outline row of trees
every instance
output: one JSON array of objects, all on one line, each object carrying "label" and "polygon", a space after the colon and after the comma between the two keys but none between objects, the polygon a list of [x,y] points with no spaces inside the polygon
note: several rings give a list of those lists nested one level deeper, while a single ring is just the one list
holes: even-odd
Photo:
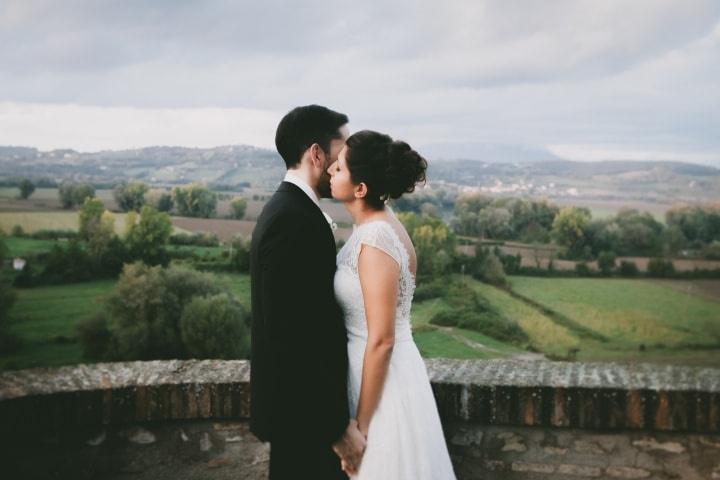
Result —
[{"label": "row of trees", "polygon": [[514,240],[526,243],[547,243],[554,241],[562,248],[561,256],[568,259],[585,260],[597,259],[604,251],[620,256],[649,256],[675,255],[685,252],[703,258],[720,258],[720,206],[681,206],[673,208],[666,213],[664,224],[647,212],[641,212],[635,209],[624,209],[611,217],[594,219],[589,209],[582,207],[559,207],[550,202],[515,198],[494,198],[479,194],[461,196],[457,199],[451,224],[454,231],[460,235],[501,240]]},{"label": "row of trees", "polygon": [[168,214],[157,210],[148,205],[143,206],[139,213],[132,211],[126,217],[124,233],[121,237],[116,232],[114,214],[105,208],[101,200],[94,197],[86,197],[79,212],[79,229],[77,237],[71,238],[67,245],[55,244],[49,253],[28,260],[26,267],[15,279],[15,285],[25,287],[40,284],[47,284],[89,280],[99,278],[117,277],[125,263],[139,260],[151,265],[166,265],[169,260],[165,247],[172,232],[172,225]]},{"label": "row of trees", "polygon": [[[120,183],[113,190],[114,197],[120,209],[124,211],[139,211],[146,203],[152,203],[158,211],[169,212],[175,210],[180,216],[207,218],[216,216],[218,195],[207,187],[199,184],[191,184],[186,186],[173,188],[171,193],[164,192],[158,193],[152,192],[147,184],[141,182]],[[243,197],[234,197],[230,204],[231,210],[230,214],[231,218],[240,219],[244,217],[248,203]]]},{"label": "row of trees", "polygon": [[[149,186],[143,182],[137,181],[119,183],[113,189],[113,196],[120,210],[125,212],[134,211],[139,212],[144,206],[149,205],[161,212],[169,212],[173,211],[182,216],[204,218],[216,217],[217,211],[218,195],[204,185],[194,184],[173,188],[170,192],[151,190]],[[72,208],[78,206],[82,206],[86,198],[95,196],[95,188],[90,183],[64,182],[59,186],[58,193],[63,208]],[[241,197],[236,197],[231,202],[230,218],[242,219],[246,213],[247,201]],[[23,190],[24,180],[21,184],[21,196],[25,195],[29,188]]]},{"label": "row of trees", "polygon": [[550,241],[553,221],[559,211],[559,207],[545,200],[540,201],[516,198],[494,198],[477,194],[458,197],[454,209],[454,217],[451,223],[455,232],[462,235],[503,240],[516,240],[528,243],[546,243]]}]

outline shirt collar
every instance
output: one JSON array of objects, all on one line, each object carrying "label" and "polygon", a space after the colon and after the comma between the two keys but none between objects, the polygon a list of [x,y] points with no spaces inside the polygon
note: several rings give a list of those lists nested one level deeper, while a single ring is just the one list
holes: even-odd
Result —
[{"label": "shirt collar", "polygon": [[284,181],[291,183],[295,185],[305,192],[308,197],[320,208],[319,200],[316,194],[310,186],[302,179],[291,170],[288,170],[284,178]]}]

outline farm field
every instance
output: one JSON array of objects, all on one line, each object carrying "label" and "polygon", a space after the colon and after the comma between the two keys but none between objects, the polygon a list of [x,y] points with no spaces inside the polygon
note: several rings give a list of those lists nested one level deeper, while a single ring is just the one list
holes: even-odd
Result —
[{"label": "farm field", "polygon": [[78,321],[99,311],[102,307],[101,303],[103,296],[112,290],[115,281],[98,281],[94,282],[25,289],[16,289],[17,300],[11,310],[11,330],[22,338],[24,344],[19,351],[9,355],[0,355],[0,370],[46,366],[56,366],[83,362],[81,345],[75,340],[74,328]]},{"label": "farm field", "polygon": [[[712,366],[720,365],[720,300],[716,283],[705,281],[665,282],[638,280],[590,279],[548,279],[510,276],[512,286],[521,298],[505,290],[465,278],[477,292],[483,295],[506,318],[515,320],[528,335],[535,352],[529,352],[474,331],[430,325],[429,320],[446,305],[441,298],[414,303],[412,314],[414,337],[421,354],[426,357],[477,358],[501,358],[506,357],[568,359],[591,361],[647,362]],[[14,322],[11,329],[26,341],[21,351],[0,357],[0,369],[9,369],[68,364],[83,362],[81,348],[74,337],[75,323],[99,310],[103,296],[113,289],[113,280],[16,290],[19,299],[11,311]],[[228,286],[246,308],[250,307],[249,275],[241,274],[213,274],[223,283]]]},{"label": "farm field", "polygon": [[[113,290],[116,281],[110,280],[23,289],[16,289],[17,300],[10,313],[13,319],[12,331],[20,336],[24,342],[22,349],[10,355],[0,355],[0,370],[46,366],[55,366],[88,362],[82,358],[82,349],[75,337],[75,325],[81,320],[101,310],[104,296]],[[250,296],[249,275],[216,274],[219,280],[229,287],[243,305],[249,309]]]},{"label": "farm field", "polygon": [[[524,277],[510,277],[513,291],[552,313],[544,312],[547,317],[566,330],[567,335],[557,337],[555,349],[577,349],[576,356],[577,360],[618,360],[711,365],[720,365],[720,298],[711,298],[707,292],[713,289],[703,281],[689,281],[668,283],[648,280],[602,279],[548,279]],[[537,325],[545,329],[548,324],[544,322]],[[678,290],[681,284],[687,291]],[[696,289],[705,293],[696,295]]]},{"label": "farm field", "polygon": [[[30,212],[0,212],[0,228],[7,233],[10,233],[17,224],[27,233],[31,233],[41,230],[78,230],[78,211],[49,211],[45,212],[35,211]],[[115,230],[118,235],[123,235],[125,230],[125,213],[113,213],[115,220]],[[174,225],[174,233],[189,233],[189,231]]]}]

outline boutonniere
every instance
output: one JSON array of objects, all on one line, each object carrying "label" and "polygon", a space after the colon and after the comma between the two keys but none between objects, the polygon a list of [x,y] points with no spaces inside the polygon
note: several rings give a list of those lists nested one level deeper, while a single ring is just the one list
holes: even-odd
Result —
[{"label": "boutonniere", "polygon": [[328,223],[330,227],[333,232],[338,228],[338,226],[327,213],[323,211],[324,212],[322,212]]}]

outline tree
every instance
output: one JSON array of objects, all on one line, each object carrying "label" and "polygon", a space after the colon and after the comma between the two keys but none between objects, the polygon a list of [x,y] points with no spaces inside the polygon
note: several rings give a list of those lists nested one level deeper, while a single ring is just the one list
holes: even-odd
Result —
[{"label": "tree", "polygon": [[591,213],[587,208],[569,207],[564,207],[559,212],[553,221],[552,232],[553,237],[557,243],[565,249],[566,255],[570,258],[581,258],[584,253],[584,248],[587,242],[587,236],[586,231],[591,219]]},{"label": "tree", "polygon": [[141,210],[139,217],[139,221],[135,222],[136,215],[132,215],[132,222],[126,225],[126,242],[132,256],[149,264],[164,264],[167,260],[164,246],[167,242],[172,232],[172,224],[169,215],[163,212],[159,212],[149,205],[144,205]]},{"label": "tree", "polygon": [[671,260],[666,260],[662,258],[652,258],[648,261],[647,270],[647,274],[652,277],[671,277],[675,273],[675,269],[673,264]]},{"label": "tree", "polygon": [[429,216],[423,216],[412,213],[399,213],[398,217],[409,233],[415,248],[418,262],[417,271],[418,276],[439,276],[449,273],[455,257],[455,239],[446,224],[440,218]]},{"label": "tree", "polygon": [[102,201],[96,198],[87,197],[84,202],[79,213],[79,234],[81,238],[87,241],[95,230],[97,229],[102,215],[105,210]]},{"label": "tree", "polygon": [[[231,355],[242,355],[230,346],[231,352],[219,351],[216,346],[247,345],[247,327],[247,317],[237,313],[242,311],[228,289],[211,276],[194,270],[174,267],[164,269],[159,266],[152,267],[136,262],[125,266],[112,293],[108,296],[102,316],[83,320],[78,328],[85,333],[80,336],[86,356],[111,360],[148,360],[152,359],[189,358],[193,352],[212,350],[210,354],[232,359]],[[184,315],[185,309],[197,298],[206,298],[211,300],[195,304],[190,313]],[[195,325],[195,314],[202,315],[199,325]],[[216,314],[220,316],[217,322],[211,317]],[[188,341],[187,345],[183,339],[183,335]],[[92,342],[102,342],[100,346]],[[207,339],[199,338],[208,335]]]},{"label": "tree", "polygon": [[238,236],[232,239],[231,245],[232,249],[231,264],[236,271],[247,273],[249,272],[250,260],[250,242]]},{"label": "tree", "polygon": [[512,235],[512,229],[510,224],[511,220],[511,213],[505,208],[487,207],[479,212],[478,217],[480,236],[484,238],[503,239],[509,239]]},{"label": "tree", "polygon": [[616,214],[615,221],[619,227],[616,236],[617,244],[613,249],[622,255],[639,256],[650,256],[659,255],[662,250],[662,242],[664,226],[659,222],[648,212],[640,212],[635,209],[622,209]]},{"label": "tree", "polygon": [[158,196],[156,203],[156,207],[158,211],[165,212],[169,212],[173,209],[173,204],[172,195],[164,192]]},{"label": "tree", "polygon": [[127,257],[125,250],[117,245],[110,245],[118,240],[115,231],[115,217],[110,211],[105,209],[100,199],[87,197],[79,213],[79,236],[87,242],[88,252],[92,262],[94,273],[101,276],[119,274],[118,261]]},{"label": "tree", "polygon": [[104,210],[96,226],[88,238],[88,248],[91,255],[99,262],[101,258],[106,252],[112,240],[116,238],[117,236],[115,232],[115,219],[113,214],[109,210]]},{"label": "tree", "polygon": [[190,356],[194,358],[221,358],[230,359],[247,357],[249,350],[249,339],[247,323],[247,313],[243,307],[234,297],[227,293],[219,294],[205,297],[195,296],[184,309],[180,318],[180,330],[182,340]]},{"label": "tree", "polygon": [[63,182],[58,188],[59,199],[63,208],[67,209],[72,207],[75,203],[74,188],[74,184],[66,182]]},{"label": "tree", "polygon": [[35,191],[36,187],[34,183],[28,179],[22,179],[19,185],[20,194],[20,198],[25,199],[29,198],[32,194]]},{"label": "tree", "polygon": [[503,265],[497,254],[491,251],[487,248],[478,243],[475,249],[475,258],[472,265],[473,271],[473,276],[487,283],[501,286],[507,283],[506,277]]},{"label": "tree", "polygon": [[113,193],[116,201],[120,209],[126,212],[132,210],[139,211],[146,202],[145,196],[149,189],[149,188],[144,182],[135,181],[128,183],[123,182],[115,186]]},{"label": "tree", "polygon": [[247,201],[241,197],[237,197],[232,200],[230,205],[231,207],[231,216],[236,219],[242,219],[245,215],[247,207]]},{"label": "tree", "polygon": [[209,218],[215,214],[217,202],[217,195],[206,187],[198,184],[191,184],[184,187],[176,187],[172,189],[173,201],[179,214],[183,216]]},{"label": "tree", "polygon": [[64,209],[71,208],[77,205],[82,205],[87,197],[95,197],[95,190],[93,186],[87,183],[83,183],[63,182],[59,187],[58,192],[60,201]]},{"label": "tree", "polygon": [[456,233],[461,235],[476,236],[480,236],[483,230],[479,220],[480,211],[489,206],[492,202],[492,198],[481,194],[474,194],[470,195],[464,195],[458,198],[455,204],[453,227]]},{"label": "tree", "polygon": [[609,276],[615,268],[616,256],[614,252],[610,251],[602,251],[598,256],[598,267],[602,274],[606,276]]}]

